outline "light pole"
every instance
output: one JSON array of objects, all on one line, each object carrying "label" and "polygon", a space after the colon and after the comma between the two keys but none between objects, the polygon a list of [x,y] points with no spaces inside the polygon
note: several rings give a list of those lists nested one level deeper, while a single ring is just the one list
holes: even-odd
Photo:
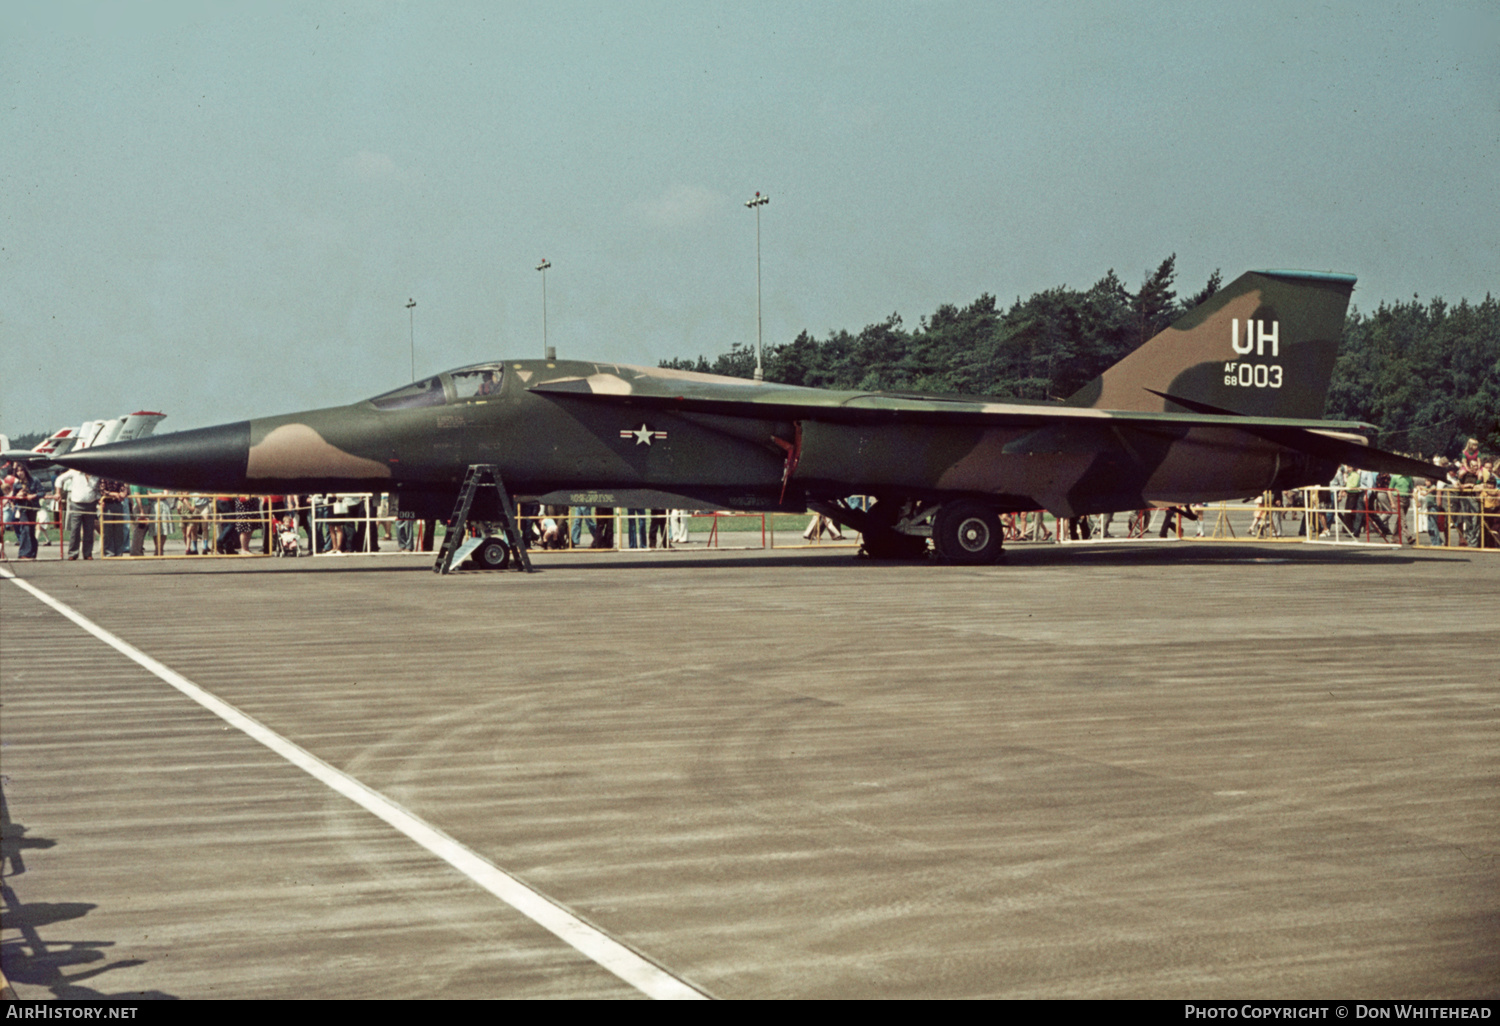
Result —
[{"label": "light pole", "polygon": [[769,203],[769,197],[757,191],[752,199],[745,202],[745,207],[754,209],[756,216],[757,259],[757,333],[756,364],[753,379],[758,382],[763,380],[762,356],[761,272],[760,208]]},{"label": "light pole", "polygon": [[544,358],[552,359],[547,342],[546,277],[546,270],[552,266],[549,260],[543,257],[536,268],[542,275],[543,311],[544,343]]},{"label": "light pole", "polygon": [[405,305],[409,312],[409,324],[411,355],[411,371],[412,381],[415,381],[414,333],[414,308],[416,304],[414,299],[409,298],[408,304]]}]

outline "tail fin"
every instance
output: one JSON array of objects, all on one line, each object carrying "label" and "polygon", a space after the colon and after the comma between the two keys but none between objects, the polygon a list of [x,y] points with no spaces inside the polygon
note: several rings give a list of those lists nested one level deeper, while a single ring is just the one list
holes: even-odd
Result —
[{"label": "tail fin", "polygon": [[1355,276],[1303,271],[1259,271],[1244,274],[1125,357],[1066,401],[1073,406],[1142,412],[1188,412],[1187,406],[1171,401],[1175,397],[1190,401],[1199,413],[1205,407],[1248,416],[1314,419],[1322,416]]},{"label": "tail fin", "polygon": [[121,418],[122,426],[112,441],[126,441],[146,437],[152,434],[156,425],[161,419],[165,419],[165,414],[148,411],[138,411]]}]

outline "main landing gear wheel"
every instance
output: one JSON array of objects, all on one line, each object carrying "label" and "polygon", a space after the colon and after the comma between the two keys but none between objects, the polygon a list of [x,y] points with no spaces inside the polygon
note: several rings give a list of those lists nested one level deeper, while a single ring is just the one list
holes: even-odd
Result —
[{"label": "main landing gear wheel", "polygon": [[973,565],[995,563],[1002,557],[1003,529],[998,512],[982,503],[968,499],[942,505],[934,516],[932,531],[935,548],[941,557],[950,562]]},{"label": "main landing gear wheel", "polygon": [[511,554],[510,548],[503,540],[493,537],[486,537],[482,543],[476,548],[471,557],[473,563],[477,568],[485,570],[497,570],[504,569],[510,560]]}]

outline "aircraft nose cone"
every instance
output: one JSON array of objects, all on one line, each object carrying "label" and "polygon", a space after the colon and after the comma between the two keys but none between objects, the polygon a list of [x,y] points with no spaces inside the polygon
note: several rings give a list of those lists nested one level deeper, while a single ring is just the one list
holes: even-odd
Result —
[{"label": "aircraft nose cone", "polygon": [[235,493],[245,491],[250,435],[250,421],[241,421],[213,427],[177,432],[106,445],[67,454],[57,459],[57,463],[94,475],[134,484],[193,491]]}]

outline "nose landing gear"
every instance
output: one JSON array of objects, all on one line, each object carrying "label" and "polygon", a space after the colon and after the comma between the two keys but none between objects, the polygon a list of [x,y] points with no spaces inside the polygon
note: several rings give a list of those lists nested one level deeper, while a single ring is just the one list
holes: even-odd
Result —
[{"label": "nose landing gear", "polygon": [[[516,569],[532,573],[532,569],[516,519],[514,505],[495,465],[476,464],[469,467],[442,546],[433,568],[438,574],[446,574],[467,557],[479,569],[502,569],[514,562]],[[480,488],[493,488],[495,495],[485,495],[486,504],[499,514],[506,538],[487,536],[464,540],[467,525]]]},{"label": "nose landing gear", "polygon": [[493,537],[485,537],[471,555],[471,559],[477,568],[487,570],[498,570],[505,569],[509,564],[511,557],[510,547],[501,539]]}]

